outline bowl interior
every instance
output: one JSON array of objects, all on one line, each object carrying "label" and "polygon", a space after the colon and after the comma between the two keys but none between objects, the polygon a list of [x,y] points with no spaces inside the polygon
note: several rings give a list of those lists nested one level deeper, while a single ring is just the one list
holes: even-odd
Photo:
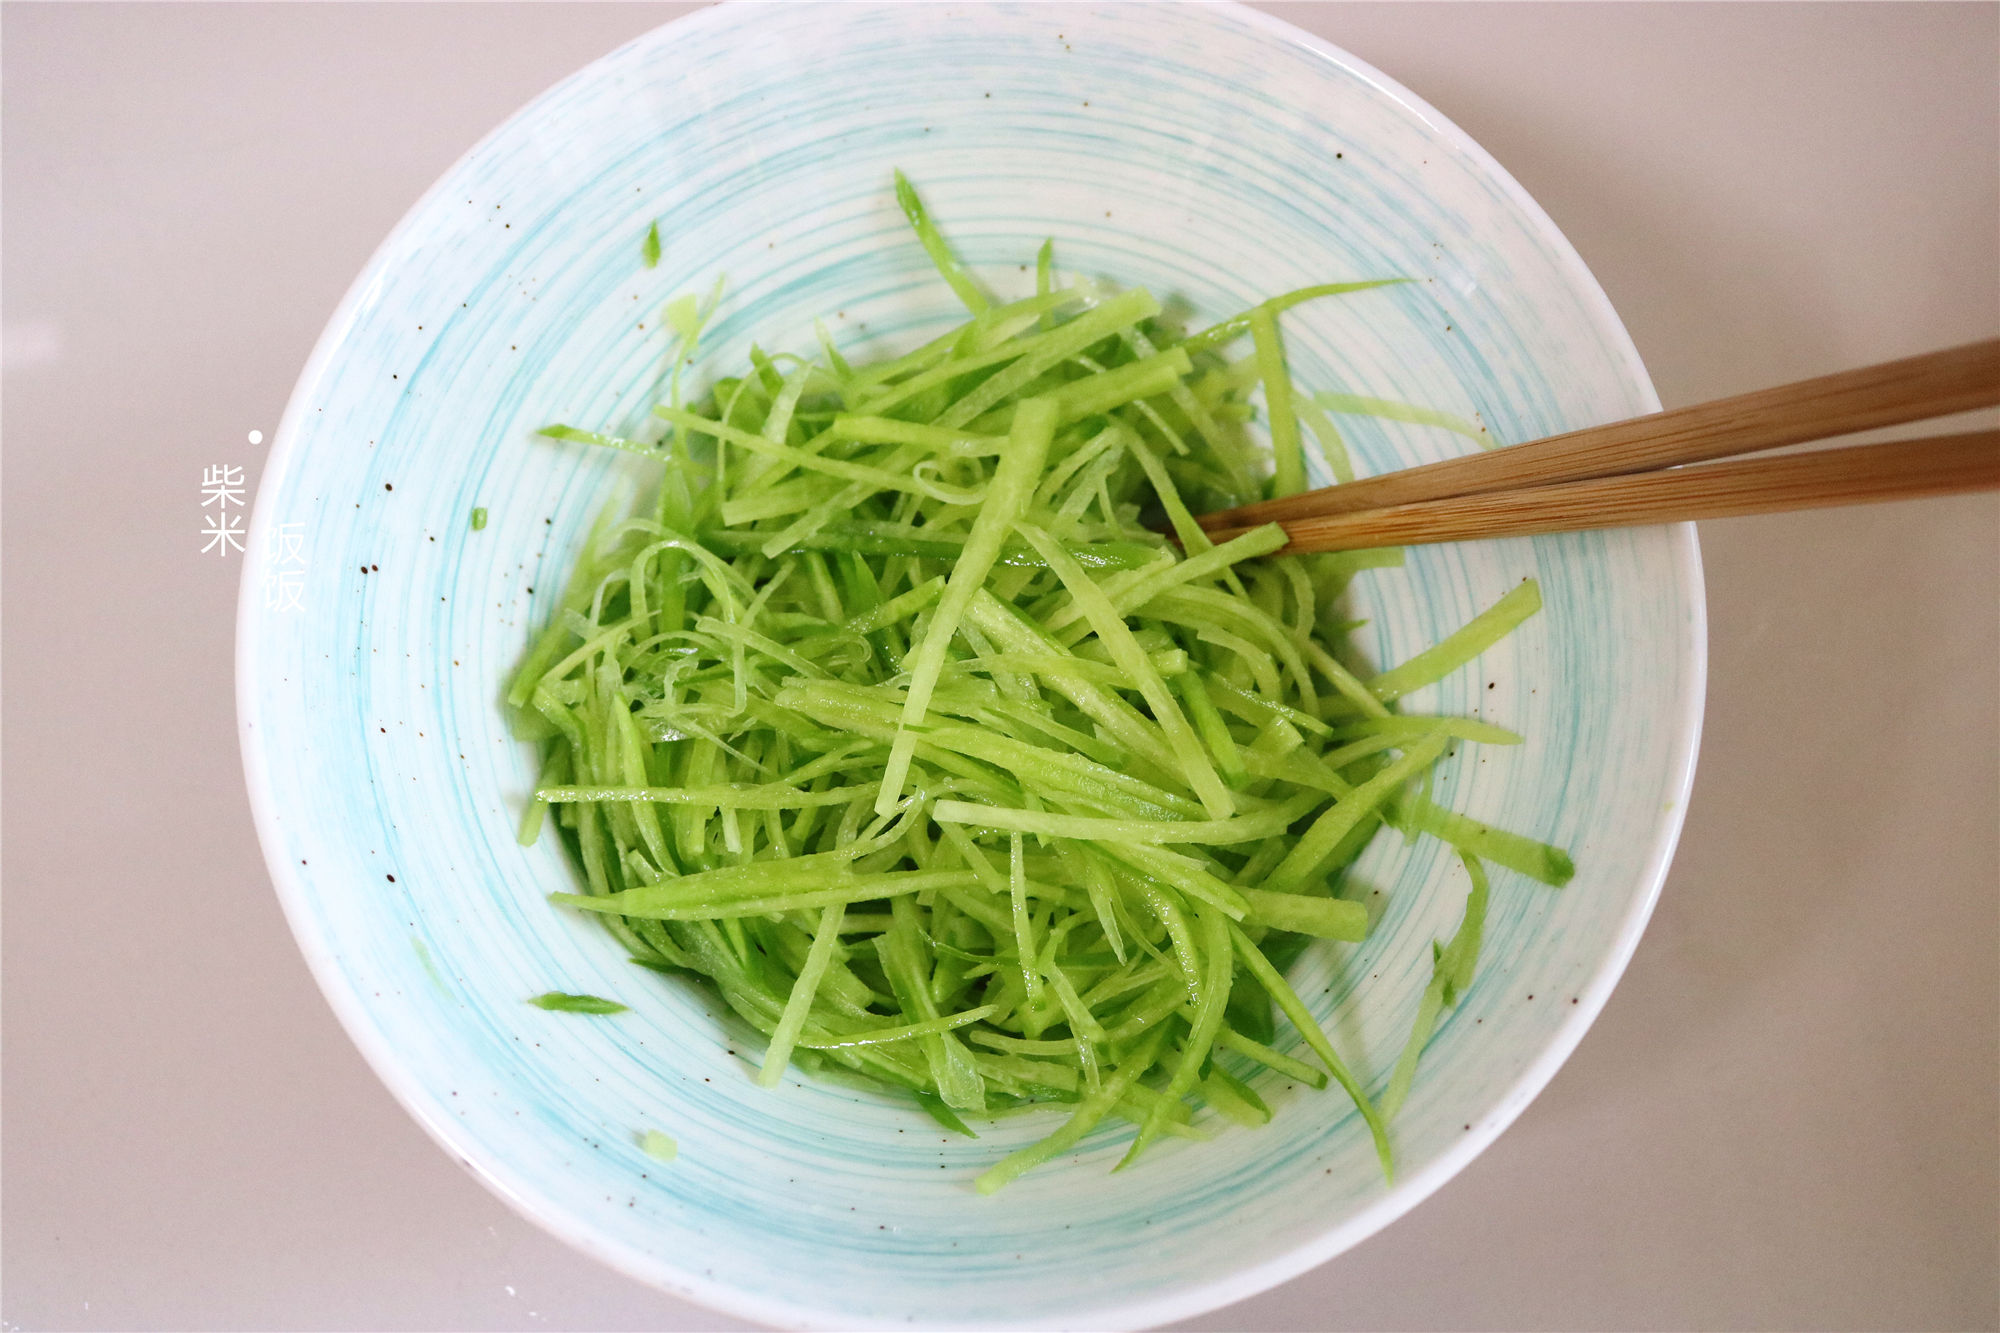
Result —
[{"label": "bowl interior", "polygon": [[[1410,711],[1476,714],[1526,733],[1521,747],[1465,747],[1441,770],[1435,794],[1459,810],[1570,848],[1579,873],[1559,892],[1498,871],[1479,979],[1441,1025],[1395,1133],[1400,1172],[1388,1186],[1345,1099],[1256,1078],[1278,1115],[1266,1129],[1161,1145],[1137,1169],[1109,1176],[1128,1134],[1103,1126],[1069,1157],[986,1199],[969,1187],[980,1168],[1052,1126],[1054,1113],[1010,1120],[975,1142],[947,1136],[906,1103],[795,1077],[768,1093],[749,1080],[760,1046],[703,993],[630,966],[606,932],[544,901],[573,875],[553,837],[525,850],[512,837],[534,760],[505,730],[497,697],[600,507],[647,464],[532,436],[549,421],[632,431],[665,390],[664,301],[726,278],[719,316],[694,375],[732,373],[748,347],[809,352],[819,316],[850,357],[903,349],[954,317],[954,304],[895,210],[889,173],[905,169],[964,256],[1003,294],[1030,290],[1036,245],[1053,236],[1059,270],[1147,286],[1203,322],[1303,283],[1390,275],[1418,282],[1297,308],[1284,323],[1299,383],[1421,403],[1476,419],[1503,443],[1657,408],[1644,372],[1600,290],[1540,210],[1463,135],[1377,73],[1256,13],[1220,7],[746,7],[703,11],[612,54],[540,98],[457,164],[385,243],[328,329],[287,412],[257,504],[241,611],[239,685],[246,766],[266,852],[299,941],[344,1024],[398,1097],[458,1157],[520,1210],[627,1272],[714,1307],[782,1324],[1139,1324],[1183,1316],[1256,1292],[1352,1244],[1442,1184],[1520,1111],[1582,1035],[1637,942],[1677,834],[1698,731],[1703,662],[1700,578],[1690,528],[1580,535],[1411,550],[1406,567],[1363,574],[1351,592],[1364,651],[1385,665],[1430,644],[1529,575],[1542,584],[1546,610],[1468,670],[1408,701]],[[1370,942],[1310,952],[1293,979],[1349,1059],[1380,1090],[1428,978],[1430,941],[1450,934],[1463,910],[1464,874],[1441,845],[1383,836],[1354,873],[1385,905]],[[1364,474],[1444,456],[1469,446],[1435,429],[1347,417],[1343,431]],[[611,1020],[541,1012],[522,1001],[550,988],[613,996],[632,1008]],[[671,1166],[647,1158],[636,1136],[656,1127],[680,1143]],[[657,218],[665,256],[647,270],[639,240]]]}]

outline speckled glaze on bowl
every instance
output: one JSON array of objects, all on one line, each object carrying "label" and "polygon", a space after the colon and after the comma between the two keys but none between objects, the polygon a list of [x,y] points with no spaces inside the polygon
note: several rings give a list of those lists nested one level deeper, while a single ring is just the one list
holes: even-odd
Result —
[{"label": "speckled glaze on bowl", "polygon": [[[428,1131],[513,1206],[581,1249],[684,1298],[776,1325],[1137,1326],[1185,1317],[1258,1292],[1354,1244],[1427,1196],[1493,1139],[1550,1078],[1603,1004],[1648,918],[1679,830],[1699,732],[1705,653],[1699,559],[1690,527],[1427,548],[1356,583],[1362,645],[1384,663],[1423,647],[1532,574],[1548,608],[1469,670],[1409,701],[1413,711],[1473,712],[1526,732],[1523,747],[1463,749],[1441,773],[1438,794],[1461,810],[1571,847],[1580,872],[1560,893],[1498,872],[1480,978],[1440,1029],[1395,1132],[1400,1174],[1385,1185],[1357,1116],[1341,1097],[1259,1081],[1278,1109],[1270,1127],[1157,1147],[1139,1169],[1108,1176],[1128,1135],[1114,1126],[991,1199],[971,1191],[976,1171],[1053,1124],[1053,1114],[1013,1119],[976,1142],[947,1138],[906,1104],[794,1078],[770,1093],[750,1082],[758,1044],[696,990],[633,968],[599,927],[546,903],[572,876],[553,838],[523,850],[511,834],[533,773],[529,748],[508,738],[495,701],[600,505],[648,465],[531,436],[549,420],[630,429],[662,390],[664,300],[729,279],[705,368],[736,366],[753,335],[767,350],[809,350],[821,314],[851,356],[904,348],[955,313],[893,206],[890,170],[906,169],[969,261],[1001,291],[1026,290],[1035,246],[1053,235],[1061,269],[1147,285],[1205,320],[1305,282],[1406,274],[1419,282],[1301,308],[1286,317],[1290,356],[1303,384],[1409,399],[1475,416],[1505,442],[1657,408],[1630,340],[1583,264],[1533,202],[1464,134],[1381,74],[1275,20],[1237,7],[713,8],[649,34],[553,88],[478,146],[413,209],[361,275],[308,364],[281,427],[256,506],[239,618],[239,711],[249,787],[277,890],[319,983],[371,1065]],[[1438,844],[1379,838],[1355,874],[1388,901],[1370,942],[1308,954],[1293,980],[1379,1090],[1428,976],[1428,948],[1461,914],[1464,876]],[[1364,473],[1441,457],[1465,446],[1440,432],[1354,420],[1348,437]],[[610,1020],[541,1012],[522,1000],[550,988],[614,995],[633,1010]],[[651,1127],[679,1140],[678,1161],[653,1163],[636,1142]],[[639,240],[657,217],[666,256],[644,269]]]}]

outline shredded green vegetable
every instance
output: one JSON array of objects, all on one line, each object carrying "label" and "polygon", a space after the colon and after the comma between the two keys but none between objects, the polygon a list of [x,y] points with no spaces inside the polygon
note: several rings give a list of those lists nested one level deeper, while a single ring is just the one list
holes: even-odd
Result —
[{"label": "shredded green vegetable", "polygon": [[597,1015],[605,1015],[626,1012],[628,1007],[621,1003],[591,995],[548,992],[532,998],[527,1002],[540,1008],[553,1011]]},{"label": "shredded green vegetable", "polygon": [[1460,927],[1448,943],[1433,945],[1433,978],[1422,996],[1413,1030],[1379,1103],[1384,1116],[1393,1116],[1407,1097],[1420,1057],[1444,1008],[1455,1005],[1470,984],[1481,941],[1490,885],[1479,860],[1468,854],[1462,857],[1472,885]]},{"label": "shredded green vegetable", "polygon": [[483,507],[476,507],[471,511],[470,520],[470,526],[472,530],[483,530],[487,524],[488,511]]},{"label": "shredded green vegetable", "polygon": [[[951,1131],[1035,1103],[1067,1104],[1063,1126],[977,1177],[984,1193],[1070,1150],[1107,1119],[1138,1127],[1122,1167],[1162,1137],[1203,1138],[1215,1117],[1249,1128],[1269,1122],[1278,1079],[1345,1090],[1389,1170],[1388,1113],[1405,1098],[1436,1018],[1470,986],[1488,890],[1477,857],[1559,886],[1574,870],[1562,850],[1474,822],[1431,802],[1425,783],[1450,746],[1521,740],[1489,722],[1400,715],[1394,701],[1461,668],[1538,609],[1539,593],[1526,581],[1447,640],[1386,671],[1356,669],[1332,606],[1356,571],[1398,563],[1393,553],[1287,558],[1274,525],[1212,546],[1189,515],[1304,487],[1306,428],[1347,476],[1327,411],[1450,424],[1402,404],[1294,389],[1276,322],[1296,302],[1381,289],[1397,278],[1302,288],[1188,338],[1150,293],[1059,282],[1049,244],[1037,256],[1033,297],[1003,301],[971,275],[900,173],[895,197],[969,320],[895,360],[849,363],[821,326],[817,359],[765,356],[685,400],[680,381],[719,297],[670,303],[671,389],[659,445],[559,424],[543,435],[656,459],[662,481],[643,512],[602,520],[505,696],[520,734],[546,743],[522,842],[551,820],[580,867],[578,891],[553,897],[602,921],[640,966],[704,981],[768,1042],[755,1076],[773,1085],[790,1069],[860,1078],[903,1095]],[[1461,932],[1444,948],[1411,1045],[1392,1072],[1352,1069],[1283,976],[1312,940],[1362,941],[1370,913],[1342,893],[1344,872],[1383,824],[1459,847],[1476,883]],[[543,1007],[615,1013],[615,1002],[550,994]],[[1268,451],[1250,429],[1259,390],[1269,419]],[[1140,516],[1164,513],[1180,545],[1153,532]],[[1221,349],[1247,332],[1253,353],[1232,363]]]}]

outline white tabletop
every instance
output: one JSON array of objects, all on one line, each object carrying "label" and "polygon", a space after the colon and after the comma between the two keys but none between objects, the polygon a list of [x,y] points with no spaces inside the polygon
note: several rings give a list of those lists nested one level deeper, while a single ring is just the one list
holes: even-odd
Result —
[{"label": "white tabletop", "polygon": [[[298,369],[347,284],[403,211],[469,144],[554,80],[678,11],[650,6],[7,6],[4,14],[5,576],[4,1328],[739,1328],[601,1268],[519,1218],[432,1145],[365,1068],[311,982],[272,896],[243,795],[230,688],[237,559],[198,554],[202,469],[240,463],[252,482]],[[1190,1328],[1993,1328],[2000,1320],[2000,502],[1991,496],[1703,525],[1713,646],[1706,738],[1685,837],[1652,927],[1600,1023],[1519,1123],[1455,1181],[1385,1233],[1284,1287],[1191,1323]],[[1555,218],[1608,290],[1670,406],[1996,334],[2000,317],[2000,6],[1287,6],[1281,12],[1408,84],[1487,147]]]}]

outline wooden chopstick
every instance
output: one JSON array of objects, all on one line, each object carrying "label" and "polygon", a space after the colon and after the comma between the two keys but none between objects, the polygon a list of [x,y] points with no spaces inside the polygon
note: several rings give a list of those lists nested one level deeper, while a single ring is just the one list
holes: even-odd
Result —
[{"label": "wooden chopstick", "polygon": [[[1941,495],[2000,487],[2000,429],[1584,480],[1287,520],[1288,554],[1430,543],[1690,520]],[[1247,526],[1212,531],[1218,542],[1248,530]]]},{"label": "wooden chopstick", "polygon": [[1578,431],[1201,516],[1200,525],[1212,531],[1236,530],[1265,523],[1382,509],[1475,494],[1615,476],[1759,451],[2000,404],[2000,339],[1995,339]]}]

